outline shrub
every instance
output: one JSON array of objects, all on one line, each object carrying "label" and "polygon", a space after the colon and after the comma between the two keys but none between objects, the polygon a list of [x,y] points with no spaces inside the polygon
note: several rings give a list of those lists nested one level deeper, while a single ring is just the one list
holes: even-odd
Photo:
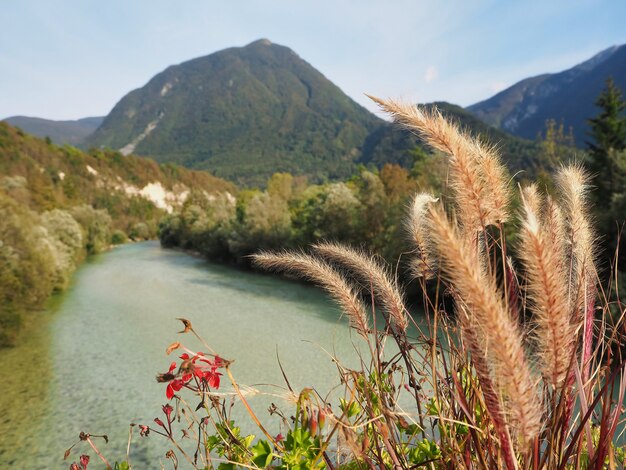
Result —
[{"label": "shrub", "polygon": [[84,204],[79,206],[74,207],[69,211],[73,217],[82,227],[85,244],[85,249],[88,254],[95,254],[101,252],[109,246],[112,221],[107,211],[102,209],[98,210],[88,205]]},{"label": "shrub", "polygon": [[117,229],[118,230],[114,230],[111,236],[111,244],[116,245],[125,244],[128,240],[128,238],[124,231]]},{"label": "shrub", "polygon": [[143,222],[136,222],[131,228],[129,232],[129,237],[133,240],[137,241],[144,240],[149,240],[152,236],[151,230],[147,224]]}]

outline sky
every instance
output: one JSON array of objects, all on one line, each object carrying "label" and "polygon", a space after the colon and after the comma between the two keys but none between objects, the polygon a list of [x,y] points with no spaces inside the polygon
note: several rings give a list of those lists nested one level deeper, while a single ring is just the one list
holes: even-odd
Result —
[{"label": "sky", "polygon": [[262,37],[292,49],[358,102],[373,111],[377,108],[365,97],[364,93],[418,102],[442,100],[465,106],[478,102],[529,76],[564,70],[611,46],[626,43],[626,1],[622,0],[311,0],[184,0],[0,0],[0,119],[19,114],[57,120],[106,115],[126,93],[142,86],[167,67],[229,47],[243,46]]}]

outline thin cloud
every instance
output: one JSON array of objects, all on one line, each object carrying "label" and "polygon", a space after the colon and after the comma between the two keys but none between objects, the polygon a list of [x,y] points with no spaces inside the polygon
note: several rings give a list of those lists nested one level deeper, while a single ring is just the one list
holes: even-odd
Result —
[{"label": "thin cloud", "polygon": [[426,71],[424,77],[424,81],[425,79],[426,83],[430,83],[434,81],[438,78],[439,74],[438,68],[434,65],[429,65]]},{"label": "thin cloud", "polygon": [[431,83],[438,79],[439,77],[439,70],[433,65],[429,65],[424,76],[424,80],[426,80],[426,83]]}]

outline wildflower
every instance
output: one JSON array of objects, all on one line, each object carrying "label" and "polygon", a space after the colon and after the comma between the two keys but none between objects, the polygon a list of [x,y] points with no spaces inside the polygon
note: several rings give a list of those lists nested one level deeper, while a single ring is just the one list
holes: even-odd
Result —
[{"label": "wildflower", "polygon": [[143,437],[147,437],[149,434],[150,430],[149,426],[143,425],[139,425],[140,429],[140,436]]},{"label": "wildflower", "polygon": [[167,373],[160,374],[156,377],[158,382],[169,382],[166,391],[166,397],[171,400],[176,392],[180,391],[183,387],[187,385],[194,376],[198,379],[205,382],[211,389],[218,389],[220,385],[220,379],[221,373],[216,371],[226,363],[217,355],[213,360],[207,359],[202,352],[198,352],[192,358],[188,353],[184,353],[179,357],[182,361],[176,373],[177,362],[172,362]]},{"label": "wildflower", "polygon": [[173,410],[172,406],[168,404],[164,405],[163,405],[162,409],[167,418],[168,422],[170,422],[172,421],[171,416],[171,414]]},{"label": "wildflower", "polygon": [[180,390],[191,378],[190,374],[183,375],[181,379],[177,378],[177,374],[174,374],[174,370],[176,369],[176,362],[172,362],[167,373],[157,375],[157,382],[164,382],[169,381],[168,385],[166,389],[166,397],[169,399],[173,398],[174,394]]},{"label": "wildflower", "polygon": [[[220,377],[222,374],[216,370],[224,364],[223,360],[219,356],[215,356],[214,360],[212,361],[204,357],[203,353],[199,352],[191,359],[188,354],[184,353],[179,357],[185,361],[190,361],[190,371],[192,371],[195,376],[202,380],[205,380],[209,386],[214,389],[218,389],[220,385]],[[206,364],[207,365],[197,363],[198,361]]]}]

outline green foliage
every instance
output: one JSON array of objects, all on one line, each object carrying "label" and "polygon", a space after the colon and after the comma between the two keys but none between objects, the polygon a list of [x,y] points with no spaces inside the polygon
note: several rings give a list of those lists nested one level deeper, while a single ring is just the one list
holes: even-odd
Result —
[{"label": "green foliage", "polygon": [[[625,222],[626,196],[626,104],[619,89],[610,78],[606,83],[606,87],[595,102],[600,109],[600,113],[594,118],[590,120],[592,142],[588,142],[589,150],[589,167],[592,172],[595,190],[592,194],[597,207],[601,209],[598,214],[598,229],[604,241],[603,246],[604,254],[610,256],[618,250],[624,249],[624,237],[618,238],[618,229]],[[619,269],[623,270],[625,265],[624,261],[620,260]]]},{"label": "green foliage", "polygon": [[111,237],[111,231],[112,219],[106,210],[98,210],[88,205],[82,205],[71,208],[71,214],[78,222],[82,228],[85,241],[85,247],[88,254],[95,254],[100,252],[108,247]]},{"label": "green foliage", "polygon": [[131,228],[129,232],[129,237],[135,241],[148,240],[153,237],[153,232],[148,225],[144,222],[136,222]]},{"label": "green foliage", "polygon": [[276,174],[269,179],[266,191],[242,190],[236,200],[226,193],[209,198],[199,193],[190,193],[181,211],[166,216],[159,222],[159,237],[164,247],[176,246],[196,251],[212,260],[231,261],[248,264],[247,255],[259,250],[304,246],[323,239],[358,243],[380,253],[390,260],[397,259],[402,250],[403,228],[401,221],[405,214],[408,199],[416,190],[416,181],[407,170],[396,165],[386,165],[379,173],[364,170],[349,181],[306,186],[303,181],[286,173]]},{"label": "green foliage", "polygon": [[54,261],[56,274],[55,288],[62,291],[67,285],[71,275],[76,268],[76,264],[83,254],[84,238],[81,227],[74,217],[68,212],[57,209],[43,213],[41,219],[42,226],[46,229],[50,240],[50,246]]},{"label": "green foliage", "polygon": [[54,255],[54,245],[36,213],[22,207],[0,193],[0,346],[6,346],[13,342],[23,314],[27,310],[38,307],[52,292],[57,282],[56,263]]},{"label": "green foliage", "polygon": [[126,243],[128,240],[128,238],[125,232],[121,230],[117,229],[112,232],[111,237],[111,244],[114,245],[118,245]]}]

